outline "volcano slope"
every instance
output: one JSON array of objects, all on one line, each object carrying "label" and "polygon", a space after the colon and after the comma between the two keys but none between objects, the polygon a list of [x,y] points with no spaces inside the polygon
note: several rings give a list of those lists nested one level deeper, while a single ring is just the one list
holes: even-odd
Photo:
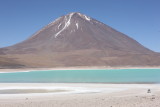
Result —
[{"label": "volcano slope", "polygon": [[15,63],[22,66],[29,67],[66,67],[89,66],[108,66],[112,67],[141,66],[160,66],[160,54],[152,51],[146,48],[136,41],[124,34],[119,32],[103,23],[98,21],[97,20],[83,14],[74,12],[76,13],[72,13],[62,16],[49,24],[31,36],[31,37],[24,41],[15,45],[3,48],[0,49],[0,64],[4,63],[4,57],[8,59],[6,60],[13,59],[15,60],[10,60],[11,65]]}]

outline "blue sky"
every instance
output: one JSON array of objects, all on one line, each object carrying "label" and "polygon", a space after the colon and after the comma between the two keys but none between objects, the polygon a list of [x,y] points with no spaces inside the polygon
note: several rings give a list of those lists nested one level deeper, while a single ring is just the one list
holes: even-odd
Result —
[{"label": "blue sky", "polygon": [[67,14],[71,12],[80,12],[96,19],[126,34],[139,42],[143,45],[150,49],[155,51],[160,52],[160,0],[0,0],[0,47],[3,47],[12,45],[22,41],[26,39],[41,28],[57,18],[63,15]]}]

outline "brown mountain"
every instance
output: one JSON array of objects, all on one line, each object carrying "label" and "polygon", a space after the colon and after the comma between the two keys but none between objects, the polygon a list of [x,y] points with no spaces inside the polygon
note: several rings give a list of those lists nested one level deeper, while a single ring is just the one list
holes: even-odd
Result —
[{"label": "brown mountain", "polygon": [[37,32],[28,39],[22,42],[12,46],[0,49],[0,65],[1,63],[1,58],[7,57],[9,59],[13,59],[16,64],[21,65],[28,67],[57,67],[61,66],[65,67],[74,66],[160,66],[160,57],[159,53],[156,53],[146,48],[140,44],[136,41],[124,34],[92,18],[80,13],[71,13],[61,17],[52,22]]}]

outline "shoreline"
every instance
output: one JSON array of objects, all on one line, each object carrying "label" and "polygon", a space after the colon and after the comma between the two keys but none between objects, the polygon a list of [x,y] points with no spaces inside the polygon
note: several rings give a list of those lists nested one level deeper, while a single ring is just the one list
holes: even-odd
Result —
[{"label": "shoreline", "polygon": [[[55,95],[59,95],[70,94],[81,94],[96,93],[100,93],[104,91],[106,91],[108,93],[114,92],[118,92],[123,90],[127,90],[129,88],[125,85],[127,84],[123,84],[126,88],[114,88],[117,87],[115,84],[101,84],[87,83],[89,84],[82,83],[76,84],[78,83],[24,83],[26,84],[20,83],[7,83],[9,84],[4,83],[0,83],[0,93],[3,90],[11,90],[11,91],[16,89],[17,90],[29,90],[33,91],[33,92],[32,92],[25,94],[26,93],[18,94],[0,94],[0,98],[6,96],[25,96],[27,95],[36,97],[37,96]],[[34,91],[35,90],[64,90],[64,92],[57,92],[51,93],[53,92],[47,93],[49,92],[43,93],[34,93]],[[144,86],[147,84],[143,84]],[[117,86],[119,87],[119,85]],[[10,91],[9,93],[11,93]]]},{"label": "shoreline", "polygon": [[46,71],[59,70],[95,70],[100,69],[98,70],[103,70],[108,69],[106,70],[121,69],[160,69],[160,67],[151,67],[147,66],[149,67],[64,67],[50,68],[26,68],[12,69],[0,69],[0,73],[5,73],[20,72],[26,72],[39,71],[43,71],[48,70]]},{"label": "shoreline", "polygon": [[[40,89],[47,90],[60,90],[71,91],[67,93],[69,94],[72,93],[92,93],[94,92],[101,93],[107,90],[108,93],[115,92],[118,92],[127,90],[136,88],[140,88],[145,89],[159,87],[160,89],[160,84],[107,84],[97,83],[99,84],[93,83],[62,83],[6,83],[0,83],[0,91],[3,90],[15,90],[13,89],[20,90],[26,90],[24,89],[33,90],[42,90]],[[31,95],[35,93],[30,93]],[[3,94],[0,94],[0,98],[1,96]],[[54,93],[49,93],[52,94]],[[109,92],[108,90],[109,88]],[[41,94],[40,92],[39,94]],[[116,88],[116,91],[115,90]]]}]

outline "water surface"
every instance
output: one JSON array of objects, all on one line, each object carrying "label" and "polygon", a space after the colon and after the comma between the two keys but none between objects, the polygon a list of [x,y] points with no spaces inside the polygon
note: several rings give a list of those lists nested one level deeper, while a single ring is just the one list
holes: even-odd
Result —
[{"label": "water surface", "polygon": [[160,69],[112,69],[110,70],[58,70],[40,71],[23,72],[7,73],[0,73],[0,83],[160,83]]}]

